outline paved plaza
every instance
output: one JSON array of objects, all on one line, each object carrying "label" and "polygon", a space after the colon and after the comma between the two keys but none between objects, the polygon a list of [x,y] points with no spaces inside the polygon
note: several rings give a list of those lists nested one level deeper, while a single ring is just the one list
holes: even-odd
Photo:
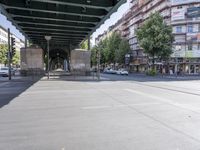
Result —
[{"label": "paved plaza", "polygon": [[116,76],[109,75],[105,75],[102,81],[77,80],[71,81],[57,78],[49,81],[44,78],[37,80],[19,80],[8,82],[0,82],[0,150],[200,150],[200,80],[180,80],[162,79],[142,78],[132,77],[120,77],[122,80],[114,80]]}]

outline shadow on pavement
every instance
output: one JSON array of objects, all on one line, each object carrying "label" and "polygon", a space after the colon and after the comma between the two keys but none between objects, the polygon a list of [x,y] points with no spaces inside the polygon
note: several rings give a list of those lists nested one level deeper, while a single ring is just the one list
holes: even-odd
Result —
[{"label": "shadow on pavement", "polygon": [[29,77],[23,77],[19,79],[14,79],[10,81],[0,81],[0,108],[4,107],[4,106],[9,104],[13,99],[17,97],[22,93],[28,89],[30,87],[41,79],[41,77],[33,77],[35,78]]},{"label": "shadow on pavement", "polygon": [[[149,76],[142,74],[131,74],[128,76],[119,75],[113,74],[101,74],[101,80],[99,81],[98,80],[96,76],[72,76],[74,75],[68,76],[52,76],[50,77],[50,81],[59,81],[57,80],[63,81],[88,82],[93,82],[111,81],[128,81],[145,82],[161,82],[165,81],[169,82],[174,81],[185,81],[200,80],[200,75],[192,76],[177,76],[179,77],[173,76]],[[45,78],[44,80],[46,80]]]}]

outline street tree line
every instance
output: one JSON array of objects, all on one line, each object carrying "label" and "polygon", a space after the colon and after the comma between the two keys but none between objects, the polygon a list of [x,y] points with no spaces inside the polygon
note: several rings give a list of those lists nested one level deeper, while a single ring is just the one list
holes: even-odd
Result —
[{"label": "street tree line", "polygon": [[130,47],[128,41],[124,38],[122,38],[120,34],[116,32],[114,32],[109,36],[102,40],[96,45],[91,49],[91,62],[93,66],[96,65],[97,61],[98,53],[100,54],[100,64],[114,64],[114,65],[118,63],[119,64],[124,64],[125,60],[125,55],[130,52]]},{"label": "street tree line", "polygon": [[[148,57],[148,64],[152,64],[150,69],[155,69],[155,62],[156,60],[161,62],[163,61],[167,61],[170,57],[173,51],[172,50],[172,43],[174,39],[172,32],[172,28],[171,26],[166,24],[163,17],[161,16],[159,12],[156,12],[151,14],[149,18],[136,30],[136,34],[138,41],[139,46],[145,51],[143,51]],[[128,42],[126,38],[122,38],[120,34],[116,32],[114,32],[108,37],[102,40],[94,47],[93,47],[91,51],[92,55],[91,59],[92,65],[96,65],[97,59],[97,53],[99,50],[100,54],[100,63],[103,64],[114,64],[118,63],[120,64],[124,64],[125,60],[125,55],[130,52],[130,47]]]}]

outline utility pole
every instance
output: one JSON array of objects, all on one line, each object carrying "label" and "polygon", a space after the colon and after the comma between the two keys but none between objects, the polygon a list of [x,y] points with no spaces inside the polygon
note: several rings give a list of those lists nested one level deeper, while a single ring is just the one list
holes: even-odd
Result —
[{"label": "utility pole", "polygon": [[11,79],[11,52],[10,39],[10,30],[8,27],[8,66],[9,68],[8,73],[8,77],[10,81]]},{"label": "utility pole", "polygon": [[100,50],[98,48],[97,53],[97,76],[99,82],[100,79]]},{"label": "utility pole", "polygon": [[49,64],[50,66],[49,58],[49,41],[51,40],[51,36],[45,36],[45,38],[47,41],[47,47],[48,57],[47,55],[48,59],[47,57],[48,61],[48,80],[50,77],[50,71],[49,73],[50,69],[50,68]]},{"label": "utility pole", "polygon": [[48,51],[48,80],[50,75],[49,74],[50,69],[49,62],[49,40],[47,40],[47,45],[48,49],[47,47]]},{"label": "utility pole", "polygon": [[87,42],[88,46],[88,50],[90,50],[90,34],[88,37],[88,44]]}]

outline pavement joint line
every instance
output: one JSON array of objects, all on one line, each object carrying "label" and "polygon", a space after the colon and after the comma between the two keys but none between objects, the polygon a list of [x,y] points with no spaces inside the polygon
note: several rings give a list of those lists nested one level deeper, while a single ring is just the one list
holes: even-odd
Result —
[{"label": "pavement joint line", "polygon": [[7,81],[1,83],[0,81],[0,87],[4,86],[10,83],[8,81],[6,82]]},{"label": "pavement joint line", "polygon": [[126,91],[136,94],[147,97],[151,98],[155,100],[161,101],[170,105],[172,105],[176,107],[180,107],[179,108],[188,110],[193,112],[196,113],[200,114],[200,112],[196,111],[191,108],[186,107],[180,104],[174,102],[169,99],[163,98],[150,94],[145,93],[140,91],[138,91],[134,89],[135,90],[129,89],[123,89]]},{"label": "pavement joint line", "polygon": [[86,110],[89,109],[87,110],[92,109],[97,109],[112,108],[119,108],[133,106],[137,106],[152,105],[158,105],[162,103],[141,103],[139,104],[134,104],[120,105],[113,105],[99,106],[95,106],[81,107],[81,109],[84,109]]},{"label": "pavement joint line", "polygon": [[157,86],[153,85],[143,84],[145,83],[139,83],[135,81],[132,81],[136,84],[146,86],[156,88],[162,89],[170,91],[177,92],[184,94],[188,94],[196,96],[200,96],[200,94],[198,94],[190,92],[183,91],[175,89],[173,89],[162,87]]},{"label": "pavement joint line", "polygon": [[[166,123],[159,120],[152,116],[141,111],[137,109],[133,106],[129,106],[129,108],[135,112],[148,118],[160,124],[165,127],[178,133],[184,135],[184,136],[193,140],[199,143],[200,143],[200,139],[197,138],[192,136],[189,134],[185,133],[182,131],[171,126]],[[103,92],[114,100],[119,103],[126,105],[126,103],[122,101],[121,101],[114,97],[104,91],[101,92]],[[143,93],[141,92],[137,91],[139,92],[137,93]],[[130,90],[132,89],[127,89]],[[124,90],[126,90],[125,88]]]}]

